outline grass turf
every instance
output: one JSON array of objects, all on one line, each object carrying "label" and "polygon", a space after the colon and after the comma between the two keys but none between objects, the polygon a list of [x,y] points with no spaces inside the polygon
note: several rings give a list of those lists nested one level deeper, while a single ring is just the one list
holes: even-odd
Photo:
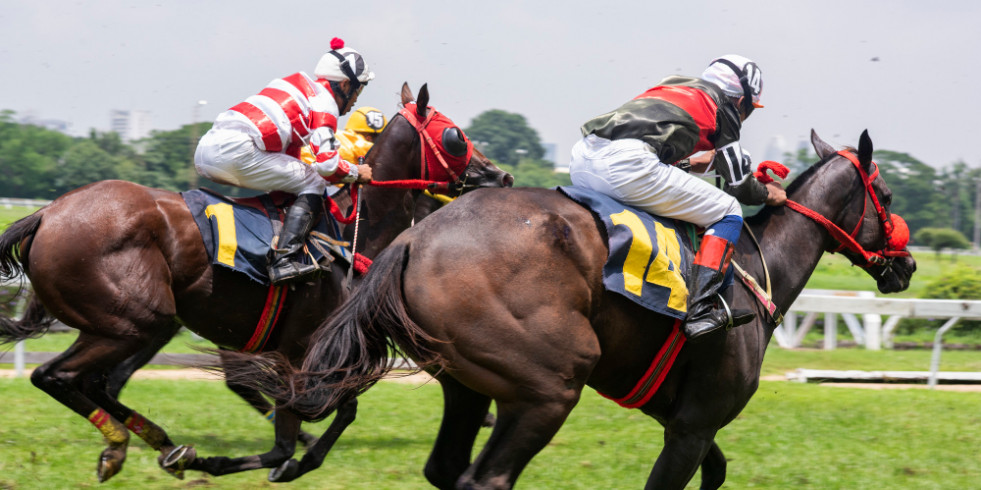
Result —
[{"label": "grass turf", "polygon": [[[975,449],[981,444],[980,394],[914,390],[866,390],[764,381],[754,399],[734,422],[720,432],[717,440],[729,459],[728,488],[972,488],[981,476],[981,462]],[[134,436],[125,469],[108,483],[98,485],[94,473],[96,459],[103,446],[96,430],[22,379],[0,379],[7,417],[0,440],[0,488],[187,488],[272,488],[263,470],[215,478],[192,471],[182,483],[156,467],[156,454]],[[360,400],[358,419],[340,440],[323,467],[290,484],[290,488],[366,489],[371,488],[429,488],[421,472],[438,427],[442,407],[440,390],[434,383],[420,387],[384,382],[369,390]],[[530,464],[519,481],[519,487],[536,489],[641,488],[662,445],[662,432],[657,423],[635,410],[623,410],[589,390],[555,438]],[[168,429],[176,443],[193,443],[201,456],[254,454],[269,449],[273,429],[216,381],[137,380],[125,391],[122,399]],[[478,444],[483,444],[490,431],[483,429]],[[697,477],[689,487],[697,488]]]}]

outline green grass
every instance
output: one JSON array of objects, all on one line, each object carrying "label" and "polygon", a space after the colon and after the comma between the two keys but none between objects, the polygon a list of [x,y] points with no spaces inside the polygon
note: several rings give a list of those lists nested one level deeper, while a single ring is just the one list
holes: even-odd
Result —
[{"label": "green grass", "polygon": [[[981,394],[912,390],[873,391],[781,382],[762,382],[759,392],[738,418],[717,437],[729,460],[728,488],[973,488],[981,476],[981,462],[976,453],[981,444]],[[0,488],[33,489],[94,487],[158,489],[197,486],[209,488],[272,488],[263,470],[214,478],[191,471],[182,483],[157,468],[155,453],[134,437],[124,471],[106,484],[98,485],[94,475],[95,461],[102,448],[101,436],[86,422],[22,380],[1,379],[6,419],[0,439]],[[360,400],[358,418],[340,440],[322,468],[291,484],[289,488],[368,489],[429,489],[421,471],[438,428],[442,407],[440,390],[434,384],[418,387],[384,382],[369,390]],[[587,389],[581,402],[551,443],[531,462],[519,481],[520,489],[641,488],[663,443],[659,424],[635,410],[624,410]],[[271,427],[217,382],[137,380],[124,393],[122,400],[161,424],[177,443],[193,443],[202,456],[251,454],[265,451],[271,444]],[[480,445],[490,432],[482,429]]]},{"label": "green grass", "polygon": [[[840,254],[825,254],[806,285],[810,289],[855,290],[865,290],[876,291],[875,281],[863,269],[851,265],[845,257]],[[941,254],[939,258],[932,252],[927,253],[913,253],[917,263],[917,270],[914,274],[909,288],[903,292],[889,295],[889,297],[918,298],[922,295],[926,285],[936,280],[949,269],[961,265],[966,265],[981,269],[981,256]]]},{"label": "green grass", "polygon": [[0,206],[0,230],[5,229],[10,224],[17,220],[30,214],[40,208],[26,207],[14,206],[9,209],[3,206]]}]

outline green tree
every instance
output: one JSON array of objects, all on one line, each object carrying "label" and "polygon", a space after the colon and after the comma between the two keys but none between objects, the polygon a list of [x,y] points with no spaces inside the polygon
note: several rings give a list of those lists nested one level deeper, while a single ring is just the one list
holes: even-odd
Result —
[{"label": "green tree", "polygon": [[527,121],[522,115],[495,109],[483,112],[473,119],[469,127],[464,130],[481,152],[497,164],[516,166],[523,159],[540,160],[544,155],[545,151],[541,144],[538,133],[528,125]]},{"label": "green tree", "polygon": [[83,140],[71,146],[63,155],[59,162],[58,166],[49,172],[48,180],[53,197],[63,194],[74,189],[96,181],[112,179],[119,179],[128,174],[133,175],[128,171],[133,164],[122,157],[111,155],[100,147],[94,140]]},{"label": "green tree", "polygon": [[[922,228],[915,233],[913,237],[915,242],[933,249],[939,259],[940,253],[943,249],[966,249],[970,247],[970,243],[965,236],[958,231],[951,228]],[[952,261],[956,260],[956,254],[952,254]]]},{"label": "green tree", "polygon": [[142,142],[146,148],[143,158],[145,162],[144,174],[141,179],[143,184],[177,191],[195,187],[198,182],[198,177],[193,165],[193,152],[196,147],[198,138],[210,129],[211,123],[198,123],[194,125],[185,125],[175,131],[153,131],[148,139]]},{"label": "green tree", "polygon": [[13,119],[14,112],[4,110],[0,115],[0,176],[0,196],[12,197],[43,198],[53,198],[49,183],[46,179],[48,172],[56,168],[60,156],[73,142],[72,137],[37,126],[18,124]]},{"label": "green tree", "polygon": [[952,227],[950,198],[945,192],[938,190],[941,180],[934,168],[907,154],[888,150],[877,150],[874,154],[874,159],[880,167],[880,173],[894,195],[890,211],[902,215],[912,232],[927,227]]},{"label": "green tree", "polygon": [[512,174],[515,187],[536,187],[549,188],[561,185],[571,185],[571,181],[568,174],[556,172],[550,168],[548,163],[540,160],[522,159],[516,166],[501,164],[501,168]]}]

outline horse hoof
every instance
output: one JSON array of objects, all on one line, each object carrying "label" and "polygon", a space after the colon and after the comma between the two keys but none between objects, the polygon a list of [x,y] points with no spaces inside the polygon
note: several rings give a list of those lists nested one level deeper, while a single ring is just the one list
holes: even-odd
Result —
[{"label": "horse hoof", "polygon": [[290,459],[278,467],[271,469],[267,479],[271,482],[288,482],[294,480],[298,471],[299,462],[295,459]]},{"label": "horse hoof", "polygon": [[107,481],[121,470],[122,466],[122,462],[105,453],[110,450],[106,449],[100,457],[97,467],[97,476],[100,483]]},{"label": "horse hoof", "polygon": [[196,450],[191,445],[180,445],[165,456],[161,455],[159,462],[160,466],[166,471],[177,478],[182,480],[184,477],[184,471],[188,464],[196,459]]}]

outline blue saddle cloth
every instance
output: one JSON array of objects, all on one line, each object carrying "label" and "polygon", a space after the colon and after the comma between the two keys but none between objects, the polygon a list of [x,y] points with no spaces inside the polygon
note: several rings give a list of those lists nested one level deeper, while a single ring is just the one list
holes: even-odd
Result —
[{"label": "blue saddle cloth", "polygon": [[[199,229],[211,263],[223,266],[243,273],[252,279],[264,285],[270,285],[267,269],[274,232],[273,221],[277,222],[277,231],[281,226],[285,207],[293,203],[293,196],[285,193],[272,193],[249,198],[229,198],[205,189],[197,189],[181,193]],[[314,245],[312,239],[308,239],[307,248],[312,257],[304,254],[302,260],[308,263],[315,261],[320,262],[325,256],[321,249],[329,250],[335,256],[350,262],[350,252],[341,246]],[[330,213],[325,213],[313,230],[336,241],[341,241],[340,226]]]},{"label": "blue saddle cloth", "polygon": [[603,269],[604,284],[607,289],[617,293],[652,311],[681,320],[686,317],[688,292],[686,284],[693,258],[691,243],[688,233],[692,226],[675,220],[655,217],[646,212],[623,204],[608,196],[588,189],[572,186],[559,186],[557,190],[595,214],[604,225],[608,237],[609,255]]}]

